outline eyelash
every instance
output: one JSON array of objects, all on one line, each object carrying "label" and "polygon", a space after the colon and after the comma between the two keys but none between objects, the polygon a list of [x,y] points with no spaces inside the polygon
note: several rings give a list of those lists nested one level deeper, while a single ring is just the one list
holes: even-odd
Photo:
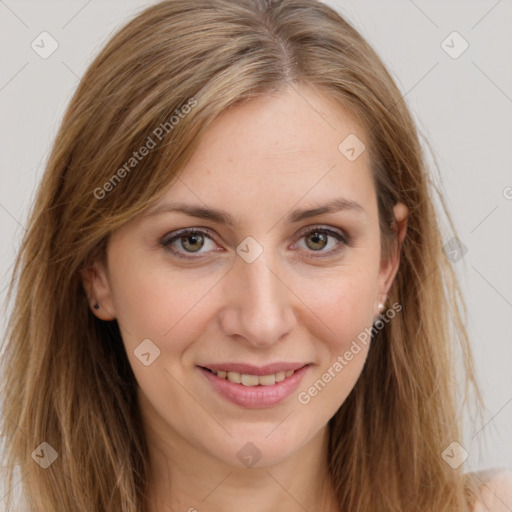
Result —
[{"label": "eyelash", "polygon": [[[204,228],[185,228],[178,231],[170,238],[167,234],[160,243],[163,247],[169,250],[172,254],[181,259],[192,260],[198,259],[202,256],[184,256],[184,253],[172,248],[171,245],[174,241],[192,234],[200,234],[212,240],[211,231]],[[352,246],[352,239],[347,235],[331,229],[318,227],[314,227],[300,233],[299,240],[313,233],[320,233],[329,235],[335,237],[340,243],[337,248],[327,251],[309,251],[311,252],[326,253],[326,255],[314,256],[319,258],[331,256],[338,253],[343,248],[339,245],[348,247]]]}]

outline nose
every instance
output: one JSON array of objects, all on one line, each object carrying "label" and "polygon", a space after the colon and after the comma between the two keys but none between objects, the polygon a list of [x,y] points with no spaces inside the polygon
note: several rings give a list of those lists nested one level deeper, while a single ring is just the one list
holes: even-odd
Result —
[{"label": "nose", "polygon": [[220,325],[225,335],[244,340],[249,345],[256,347],[269,347],[280,341],[293,330],[296,320],[294,312],[292,286],[285,281],[274,262],[264,251],[254,262],[248,263],[238,256],[233,268],[225,280],[222,292],[225,304],[219,312]]}]

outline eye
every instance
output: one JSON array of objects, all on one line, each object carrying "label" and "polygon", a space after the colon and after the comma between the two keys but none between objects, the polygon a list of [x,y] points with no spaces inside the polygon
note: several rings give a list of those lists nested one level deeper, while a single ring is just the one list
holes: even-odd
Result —
[{"label": "eye", "polygon": [[[307,252],[312,252],[323,253],[320,257],[329,256],[339,252],[345,246],[351,246],[351,241],[349,237],[341,232],[332,229],[320,227],[316,227],[312,229],[310,228],[300,233],[300,241],[305,240],[305,247],[311,250]],[[334,247],[328,250],[324,250],[329,244],[329,238],[335,238],[339,243],[333,243]]]},{"label": "eye", "polygon": [[[205,246],[206,241],[210,241],[212,244],[216,245],[213,241],[210,231],[204,228],[185,228],[164,237],[160,243],[174,255],[183,259],[196,259],[199,257],[191,256],[195,253],[199,255],[209,251],[201,251]],[[314,227],[301,232],[299,240],[305,239],[305,248],[306,252],[321,253],[318,257],[330,256],[339,252],[346,246],[351,246],[352,242],[351,238],[343,232],[323,227]],[[328,250],[324,250],[329,244],[329,238],[336,239],[339,243],[333,243],[334,247]]]},{"label": "eye", "polygon": [[187,228],[179,231],[170,237],[165,237],[161,242],[162,245],[168,249],[175,255],[180,258],[189,259],[193,259],[195,256],[186,256],[181,251],[176,249],[175,244],[177,244],[180,249],[184,249],[186,253],[192,254],[197,253],[201,254],[200,251],[205,245],[205,240],[213,241],[206,230],[194,228]]}]

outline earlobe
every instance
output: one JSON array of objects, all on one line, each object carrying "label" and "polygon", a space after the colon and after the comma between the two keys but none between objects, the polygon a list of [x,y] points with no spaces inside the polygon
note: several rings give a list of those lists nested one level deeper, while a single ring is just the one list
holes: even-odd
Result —
[{"label": "earlobe", "polygon": [[90,307],[94,315],[103,320],[108,321],[116,319],[112,299],[110,284],[105,270],[102,265],[97,262],[82,269],[82,283],[87,296]]}]

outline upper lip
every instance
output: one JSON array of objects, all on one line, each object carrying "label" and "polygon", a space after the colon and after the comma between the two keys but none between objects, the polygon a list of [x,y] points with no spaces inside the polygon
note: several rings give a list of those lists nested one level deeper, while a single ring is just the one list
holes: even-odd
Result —
[{"label": "upper lip", "polygon": [[250,365],[252,364],[227,362],[225,363],[199,365],[205,368],[215,371],[225,371],[234,372],[251,375],[271,375],[279,372],[293,370],[297,370],[307,365],[309,363],[293,362],[278,362],[260,366]]}]

